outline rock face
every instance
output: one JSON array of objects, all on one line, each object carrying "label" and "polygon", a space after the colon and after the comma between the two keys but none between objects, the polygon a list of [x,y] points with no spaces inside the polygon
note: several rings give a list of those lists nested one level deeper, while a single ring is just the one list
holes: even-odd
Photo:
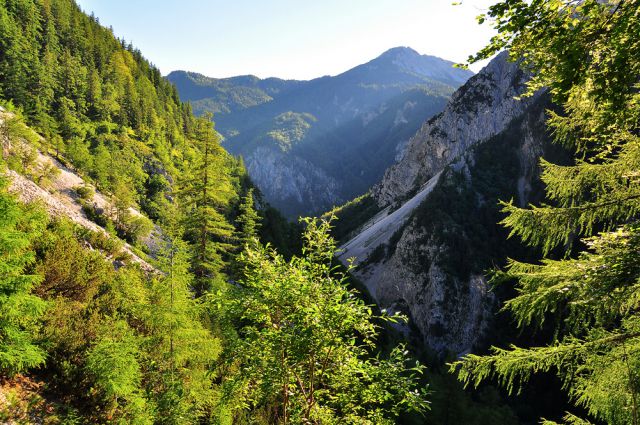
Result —
[{"label": "rock face", "polygon": [[269,202],[290,217],[321,213],[367,191],[395,160],[424,120],[442,111],[451,94],[473,74],[453,67],[453,63],[433,56],[421,55],[410,48],[401,47],[392,49],[374,59],[336,76],[328,76],[306,81],[267,79],[263,80],[250,76],[216,79],[181,71],[170,73],[168,78],[176,84],[182,100],[190,101],[196,113],[213,111],[217,129],[224,137],[224,147],[234,154],[242,155],[250,166],[249,173]]},{"label": "rock face", "polygon": [[[246,168],[254,183],[260,188],[267,199],[278,199],[282,201],[279,205],[282,213],[287,216],[292,216],[299,212],[297,205],[307,205],[316,210],[325,205],[334,205],[340,203],[341,199],[337,196],[339,184],[335,179],[328,175],[320,168],[300,157],[286,154],[279,150],[266,147],[257,147],[245,160]],[[309,188],[316,188],[312,192]]]},{"label": "rock face", "polygon": [[[526,77],[515,64],[508,62],[504,52],[456,92],[443,112],[425,123],[411,140],[402,158],[386,171],[383,179],[372,191],[378,205],[385,208],[352,239],[343,246],[342,258],[357,256],[355,276],[364,283],[381,307],[404,311],[425,345],[439,355],[447,353],[461,354],[471,351],[481,343],[495,311],[495,296],[489,289],[483,273],[520,249],[518,242],[506,239],[506,232],[498,223],[502,217],[497,204],[499,199],[515,199],[522,204],[535,200],[541,193],[538,177],[538,159],[549,145],[545,124],[545,108],[550,105],[545,94],[522,100],[514,99],[523,91]],[[386,223],[394,214],[399,216]]]},{"label": "rock face", "polygon": [[382,206],[406,197],[414,188],[422,185],[445,166],[472,146],[504,130],[507,125],[535,101],[536,97],[519,100],[515,99],[523,90],[526,76],[516,64],[507,61],[507,52],[503,52],[455,93],[443,112],[426,122],[409,142],[403,159],[387,170],[381,183],[374,188],[374,195]]}]

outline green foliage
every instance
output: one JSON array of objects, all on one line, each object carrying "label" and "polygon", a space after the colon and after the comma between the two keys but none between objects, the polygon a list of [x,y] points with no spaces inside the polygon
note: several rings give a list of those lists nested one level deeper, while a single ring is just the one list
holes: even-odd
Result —
[{"label": "green foliage", "polygon": [[[563,108],[561,112],[552,112],[548,123],[557,141],[575,152],[575,164],[562,166],[543,161],[541,165],[549,204],[518,209],[513,203],[502,204],[507,216],[502,222],[527,243],[541,247],[545,256],[539,265],[512,261],[506,271],[499,273],[497,278],[517,281],[518,295],[504,306],[516,319],[520,328],[540,327],[552,317],[559,324],[550,345],[528,348],[512,347],[505,349],[496,348],[487,356],[470,355],[452,365],[464,382],[475,384],[494,376],[511,391],[517,391],[537,372],[549,371],[558,374],[574,403],[584,407],[594,419],[612,424],[638,424],[640,324],[638,317],[640,227],[638,223],[640,191],[640,139],[638,135],[640,116],[638,84],[640,73],[640,25],[638,1],[567,1],[527,2],[516,0],[500,2],[490,8],[488,16],[499,31],[490,44],[472,59],[483,58],[504,47],[510,48],[511,56],[522,59],[524,67],[534,73],[529,85],[529,94],[541,87],[548,87],[555,101]],[[563,259],[553,259],[548,256],[559,245],[567,250]],[[572,424],[590,423],[568,413],[564,422]]]},{"label": "green foliage", "polygon": [[116,270],[103,254],[114,255],[110,252],[89,251],[84,246],[89,240],[94,248],[102,248],[103,244],[96,234],[82,231],[63,221],[54,223],[34,247],[39,259],[37,269],[44,278],[36,292],[51,303],[38,336],[49,353],[46,367],[50,376],[49,385],[81,408],[84,417],[99,422],[109,421],[129,423],[193,423],[208,416],[217,397],[210,370],[221,349],[219,341],[206,327],[201,303],[190,290],[193,279],[189,272],[189,258],[185,243],[173,238],[160,248],[157,266],[164,273],[146,277],[136,266],[126,265]]},{"label": "green foliage", "polygon": [[503,399],[495,387],[484,386],[472,392],[464,389],[462,384],[444,370],[435,370],[430,369],[427,375],[431,390],[431,408],[425,415],[424,421],[405,421],[400,423],[408,425],[422,423],[444,425],[456,425],[460,424],[469,425],[516,425],[521,423],[511,409],[505,405]]},{"label": "green foliage", "polygon": [[224,79],[210,78],[197,73],[181,71],[173,71],[167,77],[180,89],[180,95],[185,101],[189,101],[197,115],[201,115],[208,111],[215,114],[226,113],[251,107],[273,100],[273,95],[287,89],[289,85],[295,86],[299,82],[282,80],[275,78],[261,80],[254,76],[243,76]]},{"label": "green foliage", "polygon": [[256,240],[260,227],[259,216],[254,206],[254,191],[250,188],[242,199],[242,201],[239,206],[239,216],[236,221],[239,232],[240,247],[251,243]]},{"label": "green foliage", "polygon": [[82,199],[86,201],[90,201],[92,200],[95,193],[95,192],[91,186],[86,185],[82,185],[74,188],[78,196]]},{"label": "green foliage", "polygon": [[45,217],[41,211],[19,206],[17,202],[6,191],[6,180],[0,176],[0,369],[6,374],[13,374],[44,363],[46,353],[34,343],[34,330],[45,309],[44,301],[30,292],[42,279],[42,275],[28,271],[36,259],[30,248],[31,242],[40,235],[46,222]]},{"label": "green foliage", "polygon": [[33,176],[37,173],[35,162],[37,155],[35,147],[39,145],[40,137],[31,129],[25,124],[23,115],[20,110],[15,108],[12,104],[7,104],[10,113],[2,113],[0,116],[0,136],[2,147],[2,157],[6,162],[9,168],[25,175]]},{"label": "green foliage", "polygon": [[304,140],[312,126],[317,120],[314,116],[308,113],[299,113],[288,111],[274,117],[272,121],[268,123],[256,139],[252,140],[251,143],[258,147],[265,145],[269,146],[273,145],[283,152],[289,151],[296,145]]},{"label": "green foliage", "polygon": [[260,225],[258,235],[260,240],[264,245],[268,244],[272,247],[287,259],[294,255],[299,255],[302,249],[301,242],[301,237],[303,229],[300,223],[289,222],[279,211],[267,204],[258,211],[260,218]]},{"label": "green foliage", "polygon": [[232,225],[226,221],[225,212],[231,200],[235,195],[234,188],[231,183],[228,164],[226,164],[219,138],[213,127],[210,113],[196,120],[194,131],[197,153],[190,168],[190,173],[181,183],[179,195],[184,214],[185,237],[192,243],[194,254],[194,264],[193,269],[196,279],[196,289],[199,294],[224,281],[223,268],[225,264],[223,256],[225,251],[229,251],[232,246],[230,242],[234,229]]},{"label": "green foliage", "polygon": [[335,225],[331,229],[331,234],[338,242],[346,242],[351,234],[375,215],[380,209],[370,193],[365,194],[350,201],[341,206],[335,207],[321,216],[324,218],[328,218],[332,216],[336,217]]},{"label": "green foliage", "polygon": [[92,390],[101,393],[101,398],[110,403],[110,414],[120,408],[123,412],[123,417],[127,418],[127,422],[139,424],[152,424],[150,412],[147,411],[146,401],[141,394],[141,383],[142,375],[137,357],[139,352],[138,342],[126,323],[116,321],[112,323],[106,333],[87,354],[85,370],[93,376],[94,386]]},{"label": "green foliage", "polygon": [[151,379],[151,390],[157,399],[158,417],[163,418],[163,423],[179,423],[194,422],[210,409],[215,397],[212,376],[209,372],[221,349],[219,340],[205,328],[200,320],[204,315],[203,307],[199,299],[195,299],[190,289],[194,277],[189,272],[189,258],[186,244],[177,237],[165,243],[160,252],[158,265],[166,274],[153,280],[149,296],[151,316],[149,322],[149,336],[145,343],[145,348],[151,355],[153,359],[150,375]]},{"label": "green foliage", "polygon": [[[14,132],[14,139],[27,139],[29,149],[23,149],[23,143],[13,143],[22,154],[12,156],[12,167],[24,169],[33,153],[33,147],[44,144],[43,149],[54,149],[56,157],[67,160],[86,177],[92,179],[100,190],[114,194],[119,198],[127,190],[130,207],[138,204],[155,220],[163,218],[172,190],[171,183],[180,175],[189,174],[189,167],[197,149],[192,141],[194,121],[190,106],[180,102],[175,88],[131,45],[115,38],[111,30],[100,26],[95,17],[84,14],[73,0],[2,0],[0,7],[0,96],[18,106],[29,125],[44,136],[42,140],[30,129],[27,135],[20,125],[14,125],[20,118],[5,120],[0,127],[1,133]],[[221,149],[211,154],[223,157],[218,162],[228,169],[236,167],[237,162]],[[6,141],[3,137],[3,153],[7,158]],[[119,228],[120,220],[115,220],[115,227],[122,233],[127,233]],[[160,184],[158,175],[162,176],[167,184]]]},{"label": "green foliage", "polygon": [[[423,393],[416,390],[417,378],[424,368],[419,363],[408,367],[407,353],[402,346],[394,348],[385,358],[374,354],[377,331],[373,321],[378,318],[367,305],[345,286],[346,276],[332,266],[335,244],[328,234],[329,223],[309,220],[304,236],[303,257],[293,257],[289,262],[269,248],[256,244],[248,248],[243,255],[246,266],[241,285],[227,308],[231,318],[239,323],[239,339],[226,350],[227,369],[234,372],[223,378],[224,399],[233,403],[234,410],[252,412],[270,423],[303,423],[307,422],[369,424],[393,423],[393,419],[406,410],[423,411],[428,406]],[[384,316],[387,321],[399,318]]]},{"label": "green foliage", "polygon": [[141,239],[149,236],[154,226],[152,222],[146,217],[141,215],[137,215],[129,218],[125,224],[124,233],[124,238],[132,243],[137,243]]}]

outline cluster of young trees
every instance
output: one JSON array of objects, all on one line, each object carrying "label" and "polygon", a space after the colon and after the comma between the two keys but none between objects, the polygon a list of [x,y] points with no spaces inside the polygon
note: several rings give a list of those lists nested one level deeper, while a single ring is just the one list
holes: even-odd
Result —
[{"label": "cluster of young trees", "polygon": [[[49,390],[64,402],[50,420],[80,417],[96,422],[155,423],[394,423],[392,419],[405,410],[423,411],[427,406],[423,392],[417,389],[422,366],[412,364],[401,346],[384,357],[375,354],[376,316],[345,284],[345,276],[333,270],[334,245],[328,234],[328,223],[309,222],[303,256],[288,261],[259,242],[254,233],[244,234],[248,244],[237,260],[239,272],[233,285],[214,292],[204,288],[203,296],[196,296],[198,261],[178,232],[167,238],[155,263],[159,272],[148,276],[133,262],[117,269],[106,258],[119,250],[64,219],[51,221],[35,206],[22,206],[7,192],[4,180],[0,189],[0,267],[3,271],[0,281],[0,369],[4,375],[40,370]],[[240,218],[244,229],[256,229],[254,209]],[[94,250],[86,249],[87,240],[93,242]]]},{"label": "cluster of young trees", "polygon": [[497,279],[516,283],[517,296],[505,304],[504,309],[512,314],[519,328],[530,330],[556,323],[555,337],[545,346],[496,348],[487,356],[470,355],[451,366],[462,381],[476,385],[489,378],[496,379],[511,391],[518,392],[535,373],[550,372],[557,374],[573,402],[582,409],[567,414],[563,421],[568,424],[590,424],[589,419],[611,424],[639,424],[640,410],[640,108],[640,0],[548,0],[542,1],[506,0],[496,3],[479,21],[491,21],[498,32],[487,47],[470,59],[475,62],[505,48],[532,73],[528,94],[544,87],[550,92],[560,111],[550,112],[548,123],[556,139],[573,153],[574,164],[563,166],[541,162],[548,203],[522,209],[511,203],[504,203],[504,224],[527,243],[541,248],[543,256],[539,263],[529,264],[513,260]]}]

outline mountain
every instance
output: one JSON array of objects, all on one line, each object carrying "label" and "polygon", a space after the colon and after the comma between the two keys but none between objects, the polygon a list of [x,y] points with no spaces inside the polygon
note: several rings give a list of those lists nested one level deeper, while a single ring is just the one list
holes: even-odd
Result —
[{"label": "mountain", "polygon": [[496,294],[489,290],[485,271],[506,261],[507,256],[526,253],[517,241],[507,240],[507,233],[498,223],[502,218],[497,201],[513,199],[521,206],[539,200],[542,194],[538,166],[539,156],[562,155],[552,148],[545,127],[545,111],[550,105],[544,92],[521,100],[515,98],[523,92],[527,77],[516,64],[507,62],[507,53],[503,53],[453,94],[450,102],[441,113],[427,121],[411,139],[402,158],[386,171],[381,181],[365,196],[336,211],[339,218],[349,223],[361,222],[357,229],[338,228],[344,241],[340,259],[356,257],[357,268],[354,273],[381,307],[406,313],[424,345],[440,355],[466,353],[481,346],[493,324],[496,307]]},{"label": "mountain", "polygon": [[182,100],[191,102],[195,113],[213,111],[217,129],[224,137],[224,146],[232,153],[242,155],[251,178],[265,195],[266,199],[290,217],[318,213],[363,193],[381,178],[384,170],[400,156],[404,146],[423,121],[441,111],[450,95],[473,74],[469,71],[453,68],[453,63],[433,56],[421,55],[409,48],[399,47],[389,50],[371,61],[333,77],[327,76],[307,81],[296,81],[271,78],[262,80],[252,76],[216,79],[182,71],[171,72],[167,78],[177,86]]},{"label": "mountain", "polygon": [[175,71],[168,74],[168,79],[181,88],[180,93],[181,98],[190,102],[195,113],[200,115],[204,112],[209,111],[215,114],[226,114],[262,104],[270,101],[292,88],[299,86],[303,82],[292,80],[284,80],[276,78],[261,79],[251,75],[220,79],[211,78],[197,73],[182,71]]}]

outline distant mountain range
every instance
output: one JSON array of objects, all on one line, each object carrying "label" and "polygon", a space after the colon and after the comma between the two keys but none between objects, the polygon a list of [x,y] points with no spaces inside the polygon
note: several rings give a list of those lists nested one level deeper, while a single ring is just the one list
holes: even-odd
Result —
[{"label": "distant mountain range", "polygon": [[217,130],[225,137],[224,145],[230,152],[243,156],[250,176],[269,201],[289,217],[318,213],[344,202],[366,191],[383,176],[384,171],[401,156],[406,143],[426,120],[440,112],[453,92],[474,74],[470,71],[454,68],[452,62],[419,53],[407,47],[397,47],[389,50],[371,61],[333,77],[327,76],[307,81],[285,80],[274,78],[260,79],[254,76],[245,76],[217,79],[186,71],[174,71],[167,76],[177,87],[182,100],[189,101],[197,115],[207,111],[213,112]]}]

